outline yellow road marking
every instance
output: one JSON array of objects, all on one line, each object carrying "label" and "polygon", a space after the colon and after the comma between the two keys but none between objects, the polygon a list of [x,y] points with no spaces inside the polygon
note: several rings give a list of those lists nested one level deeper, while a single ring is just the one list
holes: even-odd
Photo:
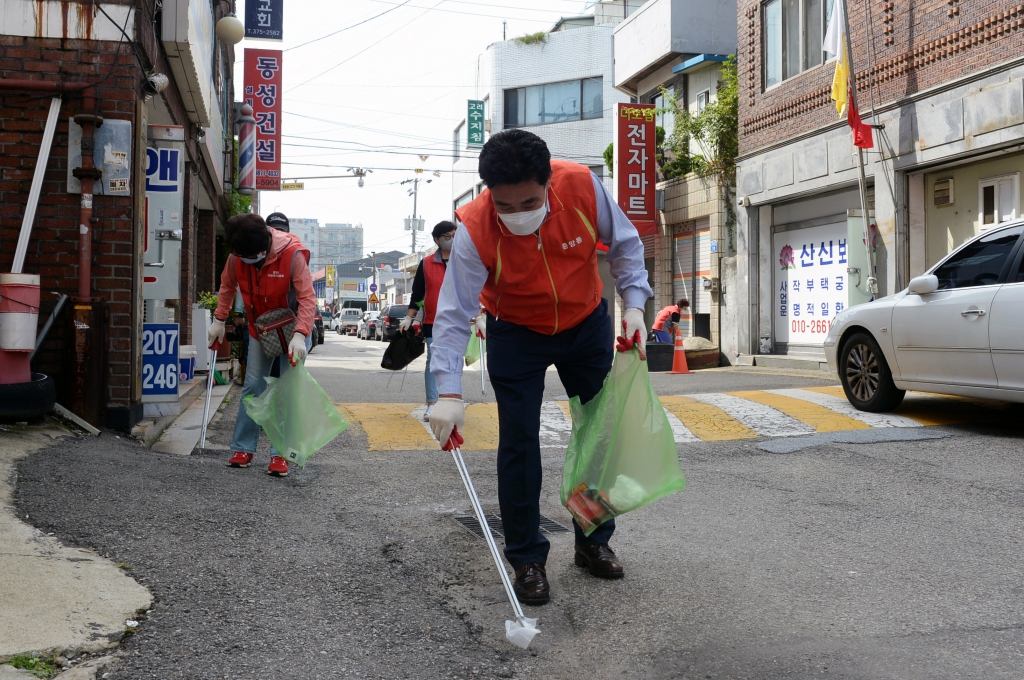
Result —
[{"label": "yellow road marking", "polygon": [[677,417],[695,436],[704,441],[722,441],[744,439],[756,439],[758,435],[752,430],[718,407],[683,396],[661,396],[660,400],[665,409]]},{"label": "yellow road marking", "polygon": [[498,419],[496,402],[467,404],[466,409],[465,424],[461,432],[465,440],[463,447],[467,450],[496,450],[498,446]]},{"label": "yellow road marking", "polygon": [[430,450],[437,448],[437,443],[428,433],[422,423],[410,416],[411,412],[421,404],[386,403],[348,403],[339,405],[352,416],[351,421],[358,422],[367,435],[369,451],[381,451]]},{"label": "yellow road marking", "polygon": [[812,427],[818,432],[846,431],[864,429],[870,429],[869,425],[822,406],[790,397],[759,391],[741,391],[727,393],[733,396],[760,403],[775,409]]}]

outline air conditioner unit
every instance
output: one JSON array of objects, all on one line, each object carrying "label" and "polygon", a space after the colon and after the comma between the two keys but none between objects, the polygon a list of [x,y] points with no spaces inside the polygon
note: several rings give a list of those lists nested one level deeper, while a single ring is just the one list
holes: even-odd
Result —
[{"label": "air conditioner unit", "polygon": [[943,206],[952,205],[955,199],[954,192],[954,182],[952,178],[935,181],[933,193],[935,206]]}]

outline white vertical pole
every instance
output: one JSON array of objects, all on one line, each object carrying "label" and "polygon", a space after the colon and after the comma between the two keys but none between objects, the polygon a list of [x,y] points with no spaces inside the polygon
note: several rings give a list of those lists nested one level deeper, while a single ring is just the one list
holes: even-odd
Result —
[{"label": "white vertical pole", "polygon": [[61,104],[61,97],[53,97],[51,103],[38,158],[18,240],[11,272],[16,274],[22,272],[30,235],[33,223],[55,131],[59,117]]}]

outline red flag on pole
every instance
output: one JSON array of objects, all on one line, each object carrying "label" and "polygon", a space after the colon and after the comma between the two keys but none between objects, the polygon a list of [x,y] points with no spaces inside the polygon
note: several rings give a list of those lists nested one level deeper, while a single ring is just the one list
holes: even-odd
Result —
[{"label": "red flag on pole", "polygon": [[855,146],[865,149],[870,149],[874,147],[873,138],[873,131],[871,126],[863,122],[851,96],[847,105],[848,123],[852,130],[853,135],[853,139]]}]

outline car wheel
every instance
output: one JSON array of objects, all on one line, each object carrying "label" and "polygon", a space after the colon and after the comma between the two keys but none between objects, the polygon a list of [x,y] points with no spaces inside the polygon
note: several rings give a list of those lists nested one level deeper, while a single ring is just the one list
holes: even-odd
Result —
[{"label": "car wheel", "polygon": [[856,333],[845,342],[839,356],[838,362],[840,378],[845,394],[852,405],[859,410],[871,412],[882,412],[894,410],[904,399],[905,391],[897,388],[893,381],[891,371],[876,341],[868,333]]},{"label": "car wheel", "polygon": [[318,335],[318,342],[319,344],[323,344],[325,340],[324,333],[322,330]]}]

